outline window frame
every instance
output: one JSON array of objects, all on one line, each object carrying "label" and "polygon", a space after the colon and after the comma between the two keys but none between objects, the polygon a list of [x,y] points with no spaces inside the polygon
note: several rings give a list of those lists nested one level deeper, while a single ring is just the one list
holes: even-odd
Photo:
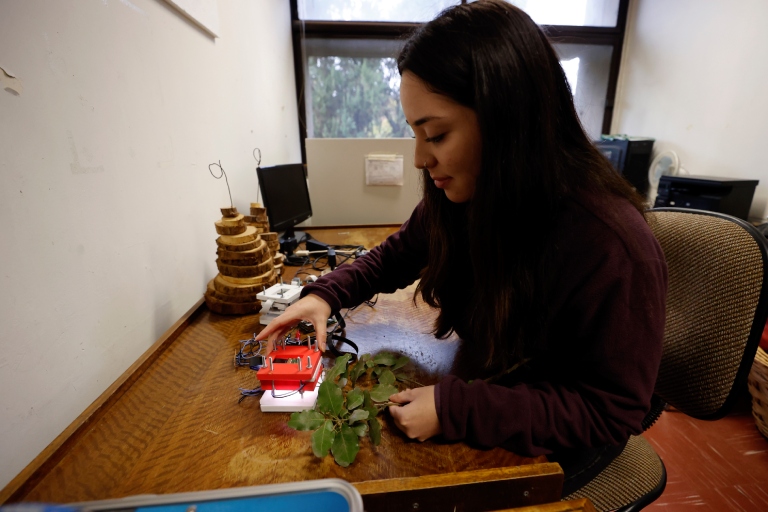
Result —
[{"label": "window frame", "polygon": [[[302,161],[306,166],[306,118],[304,60],[302,49],[302,38],[357,39],[402,39],[423,23],[393,22],[328,21],[300,20],[298,12],[298,0],[290,0],[290,7],[295,77],[299,120],[299,131]],[[602,133],[606,134],[610,133],[627,20],[629,0],[619,0],[619,4],[616,27],[549,25],[540,25],[553,44],[563,43],[612,46],[612,51],[603,116]]]}]

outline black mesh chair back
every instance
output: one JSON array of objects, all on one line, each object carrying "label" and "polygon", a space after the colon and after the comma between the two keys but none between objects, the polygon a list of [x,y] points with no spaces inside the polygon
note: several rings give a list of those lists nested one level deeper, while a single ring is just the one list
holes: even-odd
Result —
[{"label": "black mesh chair back", "polygon": [[664,349],[655,392],[663,401],[694,418],[711,420],[721,418],[730,409],[740,390],[745,389],[746,380],[753,362],[768,310],[768,261],[765,238],[752,226],[737,218],[716,213],[676,209],[658,209],[647,213],[648,221],[665,254],[669,273]]}]

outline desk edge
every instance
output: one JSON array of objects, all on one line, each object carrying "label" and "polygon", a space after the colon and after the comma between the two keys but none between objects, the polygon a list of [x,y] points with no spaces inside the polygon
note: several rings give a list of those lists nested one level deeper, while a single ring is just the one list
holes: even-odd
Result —
[{"label": "desk edge", "polygon": [[366,228],[398,228],[402,226],[402,223],[385,223],[381,224],[337,224],[323,225],[301,226],[296,226],[303,231],[319,230],[338,229],[348,229],[355,228],[353,229]]},{"label": "desk edge", "polygon": [[351,483],[362,495],[372,495],[407,490],[418,490],[444,487],[448,485],[469,484],[512,479],[522,479],[537,476],[558,476],[562,478],[563,472],[559,464],[548,462],[546,463],[528,464],[517,466],[463,471],[450,473],[363,481]]}]

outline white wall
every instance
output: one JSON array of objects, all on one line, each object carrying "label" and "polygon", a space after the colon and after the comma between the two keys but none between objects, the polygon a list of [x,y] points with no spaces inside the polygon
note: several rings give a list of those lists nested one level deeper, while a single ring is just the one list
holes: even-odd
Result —
[{"label": "white wall", "polygon": [[162,0],[0,0],[0,66],[18,77],[19,95],[0,88],[0,413],[0,487],[4,486],[202,296],[206,282],[215,275],[215,228],[220,208],[229,202],[225,184],[210,177],[207,164],[220,159],[228,174],[235,205],[244,211],[257,196],[253,147],[262,148],[264,166],[300,161],[288,1],[282,0],[219,0],[220,39],[213,39]]},{"label": "white wall", "polygon": [[[401,223],[408,219],[421,197],[421,173],[413,166],[415,140],[410,138],[370,139],[351,139],[315,138],[306,140],[308,182],[313,212],[313,217],[303,225],[310,226],[385,224]],[[365,171],[365,157],[370,154],[389,154],[403,157],[403,186],[366,186]]]},{"label": "white wall", "polygon": [[768,32],[764,29],[768,16],[768,3],[763,0],[744,0],[729,3],[718,0],[633,0],[631,3],[612,132],[656,138],[655,152],[670,149],[678,153],[682,166],[692,174],[760,179],[750,213],[751,220],[766,222],[768,215],[768,94]]}]

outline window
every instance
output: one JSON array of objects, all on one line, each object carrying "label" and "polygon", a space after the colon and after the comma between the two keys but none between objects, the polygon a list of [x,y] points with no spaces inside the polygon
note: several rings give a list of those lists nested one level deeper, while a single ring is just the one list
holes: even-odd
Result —
[{"label": "window", "polygon": [[307,79],[305,87],[306,128],[307,138],[362,138],[409,137],[411,133],[399,104],[400,77],[395,58],[402,45],[402,41],[382,39],[341,39],[307,38],[304,42],[304,72]]},{"label": "window", "polygon": [[298,15],[300,20],[390,22],[426,22],[432,19],[442,10],[458,3],[458,0],[298,0]]},{"label": "window", "polygon": [[[442,10],[456,4],[460,0],[291,0],[293,23],[294,58],[299,103],[302,155],[306,162],[304,138],[361,138],[406,137],[411,134],[399,106],[399,77],[395,60],[408,33],[422,23],[432,19]],[[559,56],[574,94],[575,105],[587,132],[594,139],[609,131],[629,0],[508,0],[527,12],[548,34]]]},{"label": "window", "polygon": [[548,25],[592,27],[616,27],[619,17],[619,0],[506,0],[524,10],[538,25]]}]

